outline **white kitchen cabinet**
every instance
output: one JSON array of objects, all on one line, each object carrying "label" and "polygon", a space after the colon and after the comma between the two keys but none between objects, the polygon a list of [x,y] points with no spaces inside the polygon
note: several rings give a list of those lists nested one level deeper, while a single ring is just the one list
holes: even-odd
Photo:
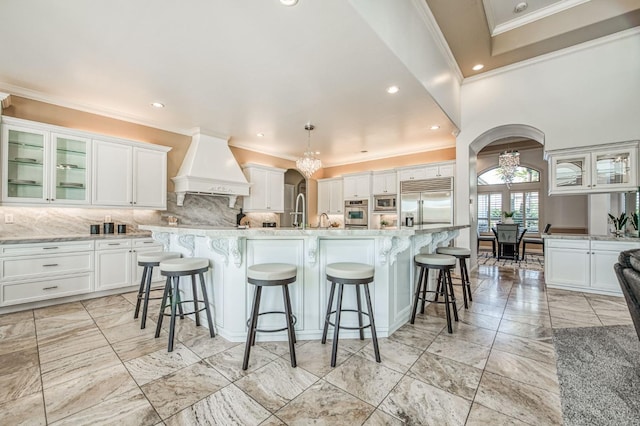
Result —
[{"label": "white kitchen cabinet", "polygon": [[242,167],[244,172],[251,186],[250,189],[250,196],[244,197],[243,204],[245,212],[263,212],[284,213],[284,174],[286,170],[282,169],[253,164],[248,164]]},{"label": "white kitchen cabinet", "polygon": [[91,292],[93,288],[94,268],[94,260],[93,255],[94,241],[78,241],[76,242],[34,243],[14,244],[3,246],[0,255],[0,286],[1,290],[0,305],[6,306],[69,296]]},{"label": "white kitchen cabinet", "polygon": [[405,168],[398,170],[398,178],[400,182],[411,180],[419,180],[427,178],[427,171],[425,166],[417,166],[415,167]]},{"label": "white kitchen cabinet", "polygon": [[441,163],[437,164],[429,165],[425,167],[426,179],[434,178],[445,177],[450,177],[454,176],[455,170],[455,162],[448,162],[446,163]]},{"label": "white kitchen cabinet", "polygon": [[545,239],[545,279],[548,287],[560,288],[588,292],[615,294],[622,294],[613,268],[621,251],[638,248],[639,243],[635,241],[606,241],[583,239],[585,240],[567,240]]},{"label": "white kitchen cabinet", "polygon": [[343,197],[345,200],[358,199],[368,199],[371,194],[371,172],[361,173],[343,176]]},{"label": "white kitchen cabinet", "polygon": [[376,195],[397,194],[397,173],[394,171],[384,171],[386,172],[373,173],[372,182],[372,194]]},{"label": "white kitchen cabinet", "polygon": [[548,156],[549,160],[549,177],[550,181],[549,194],[591,193],[608,192],[617,192],[637,189],[638,182],[637,175],[637,143],[619,144],[607,147],[592,148],[588,151],[584,150],[575,150],[550,152]]},{"label": "white kitchen cabinet", "polygon": [[89,188],[90,166],[90,139],[71,134],[53,133],[47,130],[45,126],[31,125],[26,121],[26,125],[4,124],[2,132],[3,184],[2,201],[6,202],[44,204],[54,203],[61,204],[90,204]]},{"label": "white kitchen cabinet", "polygon": [[337,214],[343,214],[344,209],[343,188],[343,183],[342,178],[334,178],[330,179],[324,179],[318,180],[318,213]]},{"label": "white kitchen cabinet", "polygon": [[[95,253],[96,275],[96,291],[108,290],[117,288],[128,287],[134,285],[139,285],[142,275],[142,267],[137,266],[137,257],[138,253],[156,252],[163,251],[163,246],[151,239],[110,239],[96,241]],[[159,268],[154,268],[154,272],[152,276],[152,282],[161,282],[162,278],[160,274]]]},{"label": "white kitchen cabinet", "polygon": [[93,205],[114,206],[128,206],[132,207],[166,209],[166,151],[139,147],[117,142],[94,140],[93,145],[93,182],[92,201]]}]

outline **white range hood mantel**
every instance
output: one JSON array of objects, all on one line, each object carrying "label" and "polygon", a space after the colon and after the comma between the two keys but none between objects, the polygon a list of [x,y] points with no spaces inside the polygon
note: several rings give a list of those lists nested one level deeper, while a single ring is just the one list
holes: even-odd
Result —
[{"label": "white range hood mantel", "polygon": [[183,206],[185,196],[187,193],[225,196],[229,197],[229,207],[233,207],[238,196],[248,196],[250,186],[231,151],[226,140],[218,137],[205,134],[198,130],[193,134],[191,143],[176,177],[172,178],[177,196],[177,206]]}]

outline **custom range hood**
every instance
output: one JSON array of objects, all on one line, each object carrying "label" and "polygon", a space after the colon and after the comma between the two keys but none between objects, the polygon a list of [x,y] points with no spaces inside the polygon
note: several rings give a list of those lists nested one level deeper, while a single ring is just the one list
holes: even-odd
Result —
[{"label": "custom range hood", "polygon": [[182,164],[176,177],[172,178],[177,196],[177,206],[183,206],[186,193],[226,196],[229,198],[229,207],[233,207],[238,196],[248,196],[250,185],[247,181],[228,145],[227,140],[214,136],[208,135],[199,129],[193,134],[191,143]]}]

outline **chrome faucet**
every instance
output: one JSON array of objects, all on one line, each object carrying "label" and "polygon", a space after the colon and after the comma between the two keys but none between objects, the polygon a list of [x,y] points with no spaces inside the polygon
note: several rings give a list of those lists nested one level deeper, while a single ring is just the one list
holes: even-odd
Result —
[{"label": "chrome faucet", "polygon": [[[295,218],[294,219],[293,226],[298,227],[300,227],[300,223],[298,222],[298,218],[301,214],[302,220],[302,229],[305,229],[306,218],[305,209],[305,198],[303,193],[299,193],[296,199],[295,208],[295,213],[291,213],[293,214]],[[303,211],[299,212],[299,204],[300,198],[302,201],[302,210]]]},{"label": "chrome faucet", "polygon": [[[318,226],[320,228],[328,228],[330,225],[330,220],[327,213],[326,212],[322,212],[319,219]],[[326,218],[327,222],[327,225],[323,227],[322,226],[322,221],[323,217]]]}]

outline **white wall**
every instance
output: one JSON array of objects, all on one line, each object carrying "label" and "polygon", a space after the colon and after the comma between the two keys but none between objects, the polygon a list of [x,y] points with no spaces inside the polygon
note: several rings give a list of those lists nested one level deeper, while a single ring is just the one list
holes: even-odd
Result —
[{"label": "white wall", "polygon": [[[588,43],[566,55],[551,54],[527,65],[510,67],[484,77],[465,81],[462,88],[462,131],[458,136],[456,146],[456,171],[458,182],[469,182],[470,144],[483,133],[498,126],[513,124],[529,125],[545,133],[545,150],[594,145],[605,143],[640,139],[640,29],[626,31],[619,36],[601,39],[599,43]],[[456,195],[456,206],[469,206],[469,191],[466,185],[460,185]],[[457,224],[470,224],[469,208],[461,208],[456,211]],[[469,232],[461,233],[459,244],[470,244]]]}]

